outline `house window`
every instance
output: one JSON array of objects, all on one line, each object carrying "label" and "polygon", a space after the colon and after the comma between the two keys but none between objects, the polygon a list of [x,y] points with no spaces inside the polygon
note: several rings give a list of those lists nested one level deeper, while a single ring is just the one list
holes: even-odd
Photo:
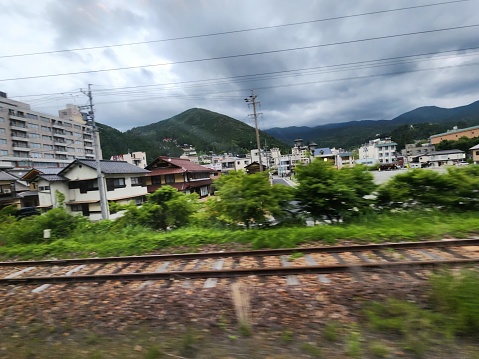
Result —
[{"label": "house window", "polygon": [[125,180],[125,178],[110,178],[106,180],[107,184],[107,190],[110,191],[111,191],[117,188],[122,188],[126,187]]},{"label": "house window", "polygon": [[0,128],[0,133],[4,133],[7,131],[3,128]]},{"label": "house window", "polygon": [[82,212],[82,205],[80,204],[77,204],[69,206],[71,207],[71,211],[74,212]]},{"label": "house window", "polygon": [[161,184],[161,177],[159,176],[152,176],[151,179],[153,185],[157,185]]},{"label": "house window", "polygon": [[476,151],[476,155],[479,156],[479,151]]},{"label": "house window", "polygon": [[7,140],[5,139],[0,139],[0,144],[7,144]]},{"label": "house window", "polygon": [[131,180],[131,185],[134,186],[142,186],[142,178],[140,177],[132,177]]},{"label": "house window", "polygon": [[50,191],[50,186],[39,186],[38,189],[40,191],[48,191],[46,192]]},{"label": "house window", "polygon": [[175,175],[173,174],[168,174],[166,175],[165,176],[165,183],[170,184],[175,183]]},{"label": "house window", "polygon": [[6,150],[0,150],[0,155],[3,156],[7,156],[8,155],[8,151]]}]

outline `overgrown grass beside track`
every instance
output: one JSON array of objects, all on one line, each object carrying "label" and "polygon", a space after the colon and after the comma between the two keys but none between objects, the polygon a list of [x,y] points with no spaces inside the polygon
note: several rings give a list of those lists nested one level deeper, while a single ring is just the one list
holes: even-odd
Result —
[{"label": "overgrown grass beside track", "polygon": [[[360,218],[348,224],[324,224],[311,227],[276,227],[246,230],[240,229],[223,229],[188,227],[164,232],[134,226],[121,228],[115,227],[114,222],[84,223],[68,237],[51,240],[43,239],[41,235],[34,241],[23,242],[9,232],[8,224],[1,224],[0,229],[0,257],[30,259],[48,257],[60,258],[77,257],[135,255],[139,255],[161,249],[175,251],[175,247],[180,247],[184,250],[195,251],[196,247],[208,244],[235,244],[250,245],[253,249],[270,248],[287,248],[309,243],[319,244],[333,244],[340,240],[346,240],[358,243],[390,241],[403,241],[439,239],[445,236],[464,237],[477,232],[479,228],[479,217],[477,212],[455,213],[447,213],[439,211],[416,211],[374,215]],[[36,218],[27,223],[34,226]]]}]

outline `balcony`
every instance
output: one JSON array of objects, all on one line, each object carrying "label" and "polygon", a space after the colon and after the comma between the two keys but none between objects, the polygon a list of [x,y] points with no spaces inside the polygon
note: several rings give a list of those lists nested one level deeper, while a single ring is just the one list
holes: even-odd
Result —
[{"label": "balcony", "polygon": [[29,152],[30,150],[28,146],[24,145],[20,145],[16,144],[18,145],[13,144],[13,146],[12,146],[14,151],[22,151]]},{"label": "balcony", "polygon": [[26,123],[23,123],[19,121],[10,121],[10,127],[13,129],[19,129],[21,130],[26,129]]},{"label": "balcony", "polygon": [[29,139],[26,132],[25,133],[21,132],[11,132],[12,140],[18,140],[25,141],[29,141]]}]

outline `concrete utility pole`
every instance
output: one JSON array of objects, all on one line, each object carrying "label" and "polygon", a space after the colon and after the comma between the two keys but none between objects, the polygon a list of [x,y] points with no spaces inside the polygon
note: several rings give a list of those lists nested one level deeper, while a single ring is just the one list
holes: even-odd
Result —
[{"label": "concrete utility pole", "polygon": [[98,184],[100,200],[101,211],[102,219],[109,219],[109,209],[108,202],[106,197],[106,193],[104,176],[101,170],[101,167],[99,153],[99,131],[95,123],[94,110],[91,88],[91,83],[88,86],[88,93],[81,90],[84,94],[88,96],[89,100],[89,105],[84,107],[89,108],[89,110],[87,114],[91,121],[92,126],[93,130],[93,140],[95,156],[95,162],[97,173]]},{"label": "concrete utility pole", "polygon": [[256,108],[257,103],[259,106],[260,102],[256,102],[257,95],[254,95],[254,94],[253,90],[252,93],[249,97],[244,99],[248,104],[249,107],[250,102],[253,106],[253,115],[255,123],[256,137],[257,147],[258,151],[259,161],[260,172],[263,172],[262,160],[261,155],[261,151],[259,133]]}]

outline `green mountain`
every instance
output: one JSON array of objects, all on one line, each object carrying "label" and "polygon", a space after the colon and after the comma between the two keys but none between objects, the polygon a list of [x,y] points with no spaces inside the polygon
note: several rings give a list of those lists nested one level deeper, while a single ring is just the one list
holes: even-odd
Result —
[{"label": "green mountain", "polygon": [[433,134],[445,132],[455,126],[462,128],[479,125],[479,100],[469,105],[448,109],[433,106],[421,107],[401,115],[391,120],[385,120],[373,121],[369,120],[361,121],[355,121],[312,127],[298,127],[272,128],[265,131],[270,134],[292,145],[295,138],[302,138],[305,143],[316,142],[319,147],[337,147],[351,149],[378,137],[390,137],[398,143],[398,149],[402,149],[406,143],[410,143],[416,140],[426,139]]},{"label": "green mountain", "polygon": [[[121,132],[109,126],[98,124],[100,131],[100,139],[104,158],[109,158],[113,155],[136,151],[146,151],[148,163],[159,155],[178,156],[182,154],[181,146],[185,144],[191,145],[200,153],[223,153],[242,154],[256,148],[256,136],[254,128],[242,122],[227,116],[203,109],[193,108],[168,119],[144,126],[134,128],[125,132]],[[289,146],[280,140],[264,132],[259,132],[262,146],[266,143],[269,148],[278,147],[284,152]]]}]

